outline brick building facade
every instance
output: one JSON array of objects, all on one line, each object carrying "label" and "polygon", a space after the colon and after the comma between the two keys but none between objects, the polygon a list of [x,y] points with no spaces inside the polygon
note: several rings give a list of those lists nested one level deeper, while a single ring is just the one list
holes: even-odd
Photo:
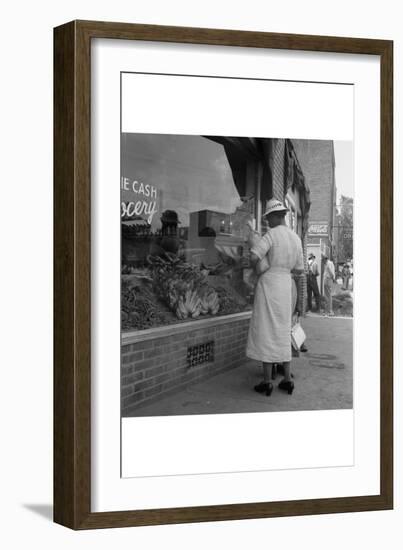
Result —
[{"label": "brick building facade", "polygon": [[321,256],[325,255],[332,259],[334,254],[337,236],[334,229],[337,225],[336,216],[336,195],[334,142],[330,140],[293,140],[293,145],[297,155],[307,183],[310,189],[311,203],[306,243],[307,251],[315,254],[321,272]]}]

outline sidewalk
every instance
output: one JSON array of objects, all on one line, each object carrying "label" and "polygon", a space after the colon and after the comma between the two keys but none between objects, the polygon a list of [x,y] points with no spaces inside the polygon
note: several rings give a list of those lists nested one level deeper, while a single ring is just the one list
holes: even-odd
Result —
[{"label": "sidewalk", "polygon": [[294,358],[292,364],[295,386],[294,393],[290,396],[277,388],[280,376],[273,382],[274,388],[272,395],[268,397],[256,393],[253,388],[262,378],[262,368],[257,361],[247,360],[243,366],[218,375],[175,394],[161,399],[160,402],[144,406],[134,411],[133,416],[154,416],[258,412],[275,411],[342,409],[352,408],[353,400],[353,318],[328,318],[315,315],[310,315],[301,321],[307,336],[308,353],[301,353],[299,358]]}]

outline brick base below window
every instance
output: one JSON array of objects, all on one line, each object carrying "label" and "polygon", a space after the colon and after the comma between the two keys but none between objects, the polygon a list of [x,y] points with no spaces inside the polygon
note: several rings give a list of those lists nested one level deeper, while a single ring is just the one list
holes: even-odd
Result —
[{"label": "brick base below window", "polygon": [[[121,392],[122,416],[127,416],[133,413],[137,407],[157,401],[167,395],[188,387],[197,382],[241,365],[246,359],[245,352],[249,322],[249,318],[239,320],[231,320],[230,322],[201,328],[191,327],[182,330],[179,325],[177,334],[138,342],[122,346],[121,375]],[[188,366],[187,355],[188,347],[214,340],[214,360],[192,367]]]}]

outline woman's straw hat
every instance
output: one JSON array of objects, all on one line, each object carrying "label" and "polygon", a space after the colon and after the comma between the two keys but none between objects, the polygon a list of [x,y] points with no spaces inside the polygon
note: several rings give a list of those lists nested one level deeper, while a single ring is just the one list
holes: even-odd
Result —
[{"label": "woman's straw hat", "polygon": [[263,216],[267,216],[272,213],[275,212],[284,212],[288,211],[288,208],[280,201],[276,199],[270,199],[267,204],[267,209],[263,215]]}]

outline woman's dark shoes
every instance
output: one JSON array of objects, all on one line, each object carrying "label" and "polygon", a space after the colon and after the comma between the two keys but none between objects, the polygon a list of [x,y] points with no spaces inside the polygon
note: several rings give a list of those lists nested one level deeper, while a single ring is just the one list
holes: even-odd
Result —
[{"label": "woman's dark shoes", "polygon": [[303,352],[307,352],[308,350],[308,349],[305,344],[306,343],[303,343],[300,348],[300,351]]},{"label": "woman's dark shoes", "polygon": [[273,390],[273,385],[269,382],[265,382],[263,381],[258,384],[259,385],[254,386],[255,391],[259,393],[266,394],[266,396],[270,396]]},{"label": "woman's dark shoes", "polygon": [[290,396],[293,392],[294,388],[294,383],[295,382],[291,381],[282,380],[278,386],[279,389],[286,391]]}]

